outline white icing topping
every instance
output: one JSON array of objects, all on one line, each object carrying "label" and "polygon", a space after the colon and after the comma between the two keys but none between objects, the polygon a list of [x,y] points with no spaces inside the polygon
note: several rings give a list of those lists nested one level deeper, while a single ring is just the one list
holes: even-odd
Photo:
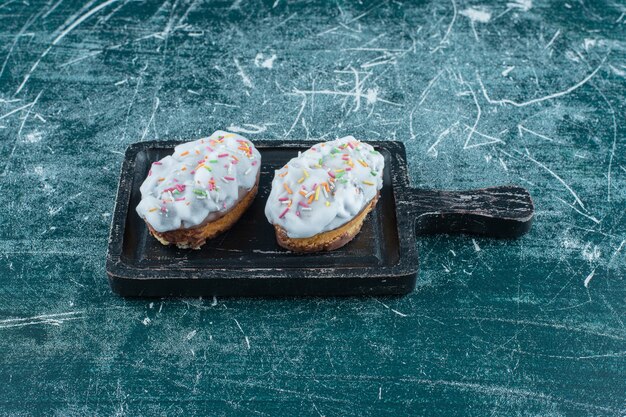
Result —
[{"label": "white icing topping", "polygon": [[250,141],[236,134],[222,131],[217,131],[209,137],[176,146],[173,154],[153,163],[148,176],[140,187],[142,198],[135,211],[143,218],[158,232],[162,232],[191,227],[201,224],[206,220],[211,221],[222,216],[237,204],[246,193],[255,185],[261,162],[261,157],[258,151]]},{"label": "white icing topping", "polygon": [[286,166],[276,171],[271,190],[264,212],[270,223],[281,226],[290,238],[304,238],[335,229],[350,221],[373,199],[382,187],[382,174],[384,166],[384,157],[367,144],[357,141],[352,135],[329,142],[317,144],[297,157],[290,160]]}]

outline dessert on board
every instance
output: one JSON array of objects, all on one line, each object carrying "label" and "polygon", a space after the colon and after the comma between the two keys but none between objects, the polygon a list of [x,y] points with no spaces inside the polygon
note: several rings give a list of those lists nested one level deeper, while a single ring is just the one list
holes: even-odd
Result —
[{"label": "dessert on board", "polygon": [[367,215],[375,207],[383,181],[382,176],[384,165],[384,157],[369,144],[356,140],[352,135],[332,141],[317,144],[289,161],[285,166],[275,172],[271,191],[265,209],[266,218],[274,225],[277,241],[281,247],[297,252],[310,252],[334,250],[348,243],[358,234]]},{"label": "dessert on board", "polygon": [[189,142],[176,146],[173,154],[153,163],[147,177],[140,188],[142,198],[136,209],[140,217],[144,219],[151,234],[164,245],[174,244],[180,248],[188,248],[199,249],[206,241],[229,229],[241,216],[250,205],[257,194],[261,161],[261,155],[252,143],[240,135],[222,131],[217,131],[209,137]]}]

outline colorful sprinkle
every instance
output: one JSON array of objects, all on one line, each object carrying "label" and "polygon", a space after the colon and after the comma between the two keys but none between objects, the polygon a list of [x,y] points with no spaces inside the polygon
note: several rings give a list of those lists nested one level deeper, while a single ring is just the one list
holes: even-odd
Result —
[{"label": "colorful sprinkle", "polygon": [[293,193],[289,186],[285,183],[283,183],[283,185],[288,194],[293,194]]},{"label": "colorful sprinkle", "polygon": [[221,153],[223,154],[219,154],[218,157],[219,158],[227,157],[228,155],[228,153]]},{"label": "colorful sprinkle", "polygon": [[357,161],[364,167],[368,167],[369,165],[363,160],[361,159]]},{"label": "colorful sprinkle", "polygon": [[184,151],[186,152],[182,152],[180,155],[180,156],[184,156],[183,157],[189,154],[189,151]]},{"label": "colorful sprinkle", "polygon": [[289,210],[289,208],[286,208],[279,216],[279,218],[283,218]]},{"label": "colorful sprinkle", "polygon": [[364,184],[372,186],[375,185],[373,182],[369,181],[362,181]]}]

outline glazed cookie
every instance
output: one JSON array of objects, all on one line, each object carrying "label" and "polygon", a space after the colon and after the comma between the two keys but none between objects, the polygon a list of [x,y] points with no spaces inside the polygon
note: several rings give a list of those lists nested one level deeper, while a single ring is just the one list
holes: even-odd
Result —
[{"label": "glazed cookie", "polygon": [[337,249],[352,240],[360,230],[365,218],[375,205],[383,182],[382,177],[384,162],[383,156],[369,145],[349,136],[334,141],[317,144],[290,161],[282,168],[275,172],[271,191],[265,209],[266,218],[274,225],[278,244],[285,248],[297,252],[311,252]]},{"label": "glazed cookie", "polygon": [[175,244],[181,248],[199,248],[209,239],[228,229],[237,221],[252,202],[257,192],[260,171],[261,157],[258,151],[250,141],[238,135],[222,131],[217,131],[209,137],[176,146],[173,154],[153,163],[147,177],[140,188],[142,198],[135,211],[145,220],[151,234],[164,245]]}]

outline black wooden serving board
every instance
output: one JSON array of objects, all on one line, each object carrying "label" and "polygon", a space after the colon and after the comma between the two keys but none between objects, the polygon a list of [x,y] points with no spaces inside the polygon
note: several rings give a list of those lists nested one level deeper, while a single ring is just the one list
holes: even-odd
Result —
[{"label": "black wooden serving board", "polygon": [[333,296],[342,295],[400,295],[412,291],[416,282],[418,262],[415,240],[419,233],[442,233],[465,232],[503,238],[520,236],[529,230],[534,212],[530,194],[521,187],[507,186],[461,192],[414,189],[410,187],[404,145],[394,141],[369,142],[385,157],[384,183],[378,203],[366,220],[360,233],[347,245],[335,251],[310,254],[298,254],[283,249],[276,243],[273,226],[266,221],[264,209],[275,170],[316,142],[254,141],[262,156],[262,165],[258,195],[249,209],[231,229],[206,243],[200,250],[184,250],[171,246],[164,246],[150,236],[143,220],[136,214],[135,209],[140,200],[139,188],[152,162],[172,153],[173,147],[181,142],[138,142],[127,149],[121,173],[107,256],[107,271],[112,289],[123,296],[272,296],[305,295]]}]

